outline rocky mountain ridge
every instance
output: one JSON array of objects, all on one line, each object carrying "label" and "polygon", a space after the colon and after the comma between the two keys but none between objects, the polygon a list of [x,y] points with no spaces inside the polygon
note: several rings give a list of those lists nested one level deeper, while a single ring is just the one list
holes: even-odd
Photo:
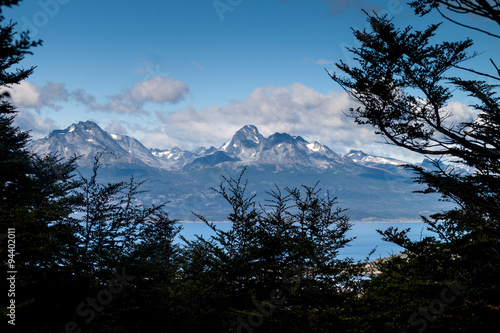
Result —
[{"label": "rocky mountain ridge", "polygon": [[171,171],[178,171],[217,166],[221,167],[249,165],[256,166],[274,166],[277,170],[303,167],[314,168],[320,170],[351,167],[358,165],[386,164],[391,165],[405,164],[403,162],[381,157],[371,156],[359,151],[353,151],[343,156],[335,152],[328,147],[316,141],[310,142],[299,136],[295,136],[285,133],[276,133],[266,138],[252,125],[246,125],[236,132],[230,141],[218,148],[212,147],[208,148],[199,147],[191,151],[186,151],[176,147],[169,149],[148,149],[140,141],[125,135],[108,133],[93,122],[87,121],[74,124],[63,130],[55,130],[46,137],[32,142],[28,145],[28,149],[35,153],[42,154],[56,153],[65,158],[80,156],[79,165],[84,166],[90,166],[93,162],[93,157],[99,152],[104,152],[103,165],[133,165],[137,167],[149,167]]},{"label": "rocky mountain ridge", "polygon": [[372,156],[359,151],[352,151],[344,155],[339,154],[319,142],[310,142],[303,138],[285,133],[276,133],[265,138],[254,125],[247,125],[238,130],[228,142],[218,147],[200,147],[188,152],[177,147],[169,149],[148,149],[139,141],[128,136],[108,133],[91,121],[74,124],[63,130],[55,130],[45,138],[31,142],[28,146],[29,151],[42,155],[55,153],[64,158],[79,156],[79,173],[88,176],[96,154],[103,153],[100,162],[103,166],[100,171],[100,180],[106,182],[123,181],[132,176],[138,181],[147,180],[143,185],[145,190],[140,199],[145,203],[157,203],[167,202],[167,209],[173,218],[185,221],[197,220],[191,212],[199,213],[213,221],[223,221],[227,218],[228,203],[214,192],[224,177],[237,178],[245,167],[245,177],[248,181],[247,195],[256,195],[256,200],[262,203],[269,199],[267,193],[277,186],[283,189],[317,185],[337,198],[340,207],[349,208],[348,214],[353,221],[418,221],[421,215],[429,215],[450,206],[446,203],[440,202],[436,196],[414,194],[418,190],[423,190],[422,185],[414,183],[412,172],[398,166],[407,162],[382,157]]}]

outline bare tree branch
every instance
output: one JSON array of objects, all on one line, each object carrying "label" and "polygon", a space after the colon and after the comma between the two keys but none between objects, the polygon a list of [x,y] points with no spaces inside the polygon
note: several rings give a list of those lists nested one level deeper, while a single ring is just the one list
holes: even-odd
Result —
[{"label": "bare tree branch", "polygon": [[482,29],[464,24],[452,19],[444,14],[438,7],[437,10],[443,18],[444,18],[450,21],[451,22],[461,26],[467,28],[481,32],[496,38],[500,38],[500,35],[497,35]]},{"label": "bare tree branch", "polygon": [[[492,79],[494,79],[500,81],[500,78],[495,76],[493,76],[489,74],[484,73],[468,68],[456,65],[452,66],[454,67],[463,70],[471,72],[475,74],[476,74],[488,77]],[[498,71],[498,68],[497,69]]]}]

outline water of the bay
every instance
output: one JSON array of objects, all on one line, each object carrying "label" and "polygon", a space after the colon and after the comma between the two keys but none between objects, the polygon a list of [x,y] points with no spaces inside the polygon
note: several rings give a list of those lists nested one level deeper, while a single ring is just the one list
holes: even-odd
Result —
[{"label": "water of the bay", "polygon": [[[356,261],[360,260],[363,261],[375,247],[376,251],[369,258],[370,261],[381,257],[387,257],[401,252],[404,249],[394,244],[383,241],[381,236],[376,230],[385,230],[390,227],[398,227],[399,230],[410,228],[409,238],[413,240],[418,240],[424,237],[434,235],[427,228],[426,224],[422,222],[354,222],[351,230],[347,234],[347,238],[356,237],[349,245],[340,251],[339,258],[351,257]],[[196,235],[203,236],[206,240],[215,233],[204,223],[200,222],[190,222],[182,224],[183,229],[181,233],[187,240],[194,240]],[[218,229],[225,231],[231,230],[231,222],[214,222]]]}]

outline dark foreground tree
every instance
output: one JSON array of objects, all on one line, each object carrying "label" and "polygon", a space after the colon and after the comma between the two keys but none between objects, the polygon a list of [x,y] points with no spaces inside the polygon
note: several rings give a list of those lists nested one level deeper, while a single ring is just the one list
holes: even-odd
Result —
[{"label": "dark foreground tree", "polygon": [[[391,229],[381,232],[386,240],[394,242],[406,248],[406,257],[387,262],[381,266],[383,274],[373,278],[366,289],[365,306],[381,309],[369,319],[378,323],[377,329],[383,331],[400,330],[408,327],[414,331],[466,331],[499,328],[500,290],[500,151],[500,111],[497,82],[500,77],[495,61],[491,59],[491,72],[485,73],[464,66],[467,60],[477,55],[469,51],[474,41],[432,42],[439,29],[439,24],[432,25],[420,32],[408,27],[399,30],[387,17],[368,15],[369,29],[354,32],[362,46],[349,49],[355,56],[358,65],[352,66],[342,62],[336,65],[347,77],[331,73],[332,79],[339,83],[360,106],[349,111],[357,123],[371,125],[390,143],[427,156],[438,156],[447,166],[435,161],[433,171],[419,167],[407,166],[417,172],[417,181],[427,186],[423,193],[439,192],[445,200],[455,202],[457,208],[423,218],[437,236],[411,243],[403,230]],[[499,23],[499,4],[495,1],[414,1],[413,5],[418,13],[423,14],[442,4],[455,11],[480,15]],[[459,90],[476,101],[470,106],[475,116],[468,121],[458,121],[453,118],[453,108],[448,105]],[[451,302],[442,302],[440,295],[452,296],[446,290],[446,281],[455,283],[463,287]],[[498,43],[497,36],[492,36],[492,43]],[[471,172],[462,171],[464,166],[468,167]],[[459,69],[465,75],[457,77]],[[468,78],[472,72],[476,79]]]},{"label": "dark foreground tree", "polygon": [[[2,331],[35,332],[77,332],[81,330],[98,332],[127,331],[154,331],[141,324],[142,319],[147,322],[169,303],[161,300],[163,295],[168,295],[170,280],[174,273],[177,250],[172,242],[179,229],[160,206],[143,206],[137,199],[141,184],[134,181],[111,184],[100,184],[97,180],[98,162],[90,179],[75,179],[76,157],[65,162],[55,155],[37,156],[26,150],[30,135],[13,125],[17,111],[6,92],[0,96],[0,248],[2,272],[15,271],[15,284],[2,275],[2,302],[1,307]],[[16,23],[6,22],[3,9],[19,4],[17,0],[0,0],[0,89],[11,88],[29,76],[35,68],[16,68],[32,48],[42,43],[30,40],[28,32],[16,33]],[[7,241],[14,246],[13,239],[6,236],[9,229],[15,234],[15,249],[8,251]],[[12,300],[16,301],[14,310],[7,308]]]},{"label": "dark foreground tree", "polygon": [[75,264],[82,273],[100,279],[103,274],[109,274],[110,270],[114,270],[123,263],[143,240],[144,236],[152,237],[156,234],[148,229],[142,230],[150,221],[151,217],[163,212],[163,204],[149,206],[142,204],[138,197],[146,191],[140,190],[144,182],[135,182],[133,175],[128,182],[106,183],[100,182],[98,171],[101,166],[100,159],[103,154],[98,154],[95,159],[90,178],[81,177],[81,185],[78,191],[78,205],[74,210],[79,216],[74,220],[79,227],[75,232],[79,240],[74,246],[77,256]]},{"label": "dark foreground tree", "polygon": [[[18,0],[0,1],[0,89],[5,92],[0,96],[0,232],[1,236],[0,243],[1,262],[3,271],[17,271],[15,282],[15,295],[11,292],[7,303],[3,303],[11,287],[5,276],[2,277],[2,289],[6,291],[2,299],[2,315],[12,312],[6,309],[11,300],[15,300],[15,317],[2,317],[2,325],[11,329],[28,322],[32,314],[29,309],[34,305],[41,306],[47,301],[46,295],[38,292],[43,289],[46,282],[51,280],[50,273],[60,269],[61,259],[65,254],[68,242],[71,242],[71,228],[63,221],[72,211],[74,199],[70,192],[79,184],[71,179],[75,168],[74,160],[62,161],[55,156],[38,157],[25,150],[30,135],[13,125],[17,110],[10,100],[5,88],[10,88],[24,80],[33,72],[33,68],[24,69],[19,67],[20,63],[33,47],[39,45],[40,41],[32,41],[26,32],[16,33],[16,24],[5,20],[3,13],[6,7],[17,5]],[[14,247],[8,252],[6,232],[14,229],[15,243],[9,239]],[[9,325],[7,320],[14,320]]]},{"label": "dark foreground tree", "polygon": [[425,15],[434,10],[438,11],[440,15],[449,21],[468,28],[479,31],[493,37],[500,37],[500,35],[491,31],[485,30],[473,25],[465,24],[459,19],[452,18],[450,14],[469,14],[475,16],[477,18],[490,20],[500,25],[500,3],[496,0],[491,1],[475,0],[420,0],[410,2],[416,13],[420,15]]},{"label": "dark foreground tree", "polygon": [[189,298],[199,315],[191,321],[192,328],[211,327],[214,332],[226,331],[251,332],[304,332],[320,328],[325,331],[339,328],[335,321],[324,322],[320,319],[328,312],[338,313],[348,297],[355,295],[353,273],[349,268],[352,259],[338,259],[339,250],[348,245],[351,239],[345,236],[351,225],[341,209],[336,207],[336,201],[327,194],[323,195],[318,187],[304,187],[300,189],[275,189],[269,192],[269,200],[264,204],[255,203],[255,196],[246,194],[246,183],[242,181],[243,172],[238,179],[227,179],[215,190],[231,205],[231,213],[227,216],[233,227],[228,231],[224,231],[199,216],[215,233],[211,238],[198,237],[196,241],[190,242],[186,250],[185,281],[196,286],[197,294]]},{"label": "dark foreground tree", "polygon": [[[99,182],[99,157],[97,157],[90,177],[83,178],[81,187],[78,192],[81,199],[76,210],[80,216],[77,220],[76,241],[73,247],[73,253],[78,254],[70,264],[82,283],[78,288],[85,289],[79,304],[90,296],[98,295],[103,290],[113,291],[111,300],[106,299],[98,306],[102,309],[94,317],[77,310],[78,303],[70,304],[72,312],[67,314],[66,321],[74,320],[82,330],[89,332],[159,332],[179,321],[176,301],[183,297],[176,294],[176,286],[178,280],[180,255],[176,237],[181,229],[176,220],[170,218],[164,210],[164,204],[147,206],[140,201],[142,182],[136,182],[133,177],[128,182],[108,183]],[[125,281],[118,279],[114,288],[109,287],[109,281],[117,276],[125,276]]]}]

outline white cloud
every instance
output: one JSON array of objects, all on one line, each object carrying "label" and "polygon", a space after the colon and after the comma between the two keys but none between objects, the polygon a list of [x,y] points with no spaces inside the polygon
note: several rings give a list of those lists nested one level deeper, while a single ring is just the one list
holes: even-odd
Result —
[{"label": "white cloud", "polygon": [[89,94],[82,89],[74,91],[71,95],[76,101],[94,111],[108,112],[124,114],[138,114],[151,115],[144,107],[145,103],[152,102],[160,104],[167,103],[174,104],[184,100],[189,91],[189,87],[185,82],[168,78],[158,76],[141,82],[135,82],[133,89],[124,89],[121,93],[106,97],[105,103],[98,102],[95,96]]},{"label": "white cloud", "polygon": [[101,102],[93,95],[87,92],[83,89],[79,89],[72,91],[68,91],[63,83],[59,83],[47,82],[43,87],[23,80],[21,83],[10,88],[4,88],[0,89],[0,93],[7,92],[16,107],[39,110],[45,107],[58,111],[62,108],[60,102],[74,101],[88,108],[89,111],[94,111],[118,113],[123,114],[151,114],[144,107],[145,103],[150,102],[161,104],[166,103],[175,104],[185,99],[189,89],[187,83],[170,78],[158,77],[135,83],[132,89],[126,89],[119,93],[114,95],[108,96]]},{"label": "white cloud", "polygon": [[95,111],[111,113],[126,114],[139,114],[150,115],[149,111],[144,109],[144,102],[135,100],[131,97],[130,92],[126,90],[121,93],[110,96],[107,96],[105,102],[98,102],[96,97],[82,89],[78,89],[70,93],[71,99],[84,106],[90,111]]},{"label": "white cloud", "polygon": [[35,113],[25,108],[21,108],[17,114],[14,120],[14,124],[24,131],[29,130],[32,140],[40,139],[44,137],[53,130],[59,128],[55,120],[48,117],[43,118]]},{"label": "white cloud", "polygon": [[[140,140],[147,146],[153,148],[171,148],[176,145],[182,149],[193,149],[199,146],[220,146],[229,140],[236,131],[245,125],[250,124],[256,125],[264,136],[268,136],[276,132],[284,132],[294,135],[299,135],[309,141],[315,140],[327,145],[336,152],[345,153],[351,149],[358,149],[373,154],[412,160],[417,160],[422,158],[397,147],[381,144],[384,140],[381,136],[375,135],[371,127],[358,125],[345,114],[356,105],[343,90],[321,93],[299,83],[295,83],[286,87],[270,86],[257,88],[243,100],[236,100],[227,105],[214,105],[201,108],[189,106],[170,113],[155,112],[151,117],[143,118],[144,122],[133,122],[123,123],[124,119],[113,118],[106,130],[117,133],[127,134]],[[41,87],[25,81],[9,90],[10,96],[21,112],[16,116],[16,124],[23,129],[33,129],[32,134],[34,138],[38,138],[57,128],[56,122],[48,116],[43,116],[39,108],[47,107],[58,111],[58,103],[64,101],[75,101],[86,106],[89,110],[111,112],[123,114],[151,114],[145,107],[145,102],[171,103],[183,93],[166,92],[167,88],[177,87],[179,91],[188,91],[187,86],[174,80],[162,79],[163,87],[143,95],[142,101],[132,98],[132,90],[125,90],[120,94],[107,97],[104,102],[98,102],[96,97],[81,89],[69,92],[62,83],[49,83]],[[454,114],[447,121],[455,124],[473,119],[478,113],[460,102],[450,102],[446,109]]]},{"label": "white cloud", "polygon": [[192,149],[202,145],[208,146],[213,145],[217,147],[228,141],[237,130],[247,124],[252,124],[257,126],[263,135],[268,136],[276,132],[284,132],[294,135],[299,135],[310,141],[316,140],[327,145],[332,149],[340,153],[345,153],[349,149],[373,150],[375,141],[384,141],[380,137],[374,134],[372,128],[356,125],[353,120],[345,115],[355,104],[344,91],[333,91],[323,94],[316,91],[299,83],[295,83],[287,87],[268,86],[256,89],[243,101],[234,101],[228,105],[222,106],[216,105],[199,109],[190,106],[172,113],[156,113],[160,124],[144,136],[141,140],[149,147],[170,148],[175,145],[183,149]]},{"label": "white cloud", "polygon": [[26,81],[22,81],[17,85],[15,85],[11,88],[5,88],[0,91],[2,93],[7,92],[15,105],[19,107],[27,107],[36,108],[40,107],[40,92],[37,86]]},{"label": "white cloud", "polygon": [[106,126],[105,131],[108,131],[106,132],[116,134],[127,135],[128,133],[128,131],[124,128],[120,122],[115,120]]},{"label": "white cloud", "polygon": [[0,94],[7,93],[17,111],[16,116],[13,123],[22,130],[30,132],[30,135],[33,140],[41,138],[45,136],[51,131],[59,127],[57,123],[52,117],[42,115],[42,109],[47,108],[58,112],[63,107],[58,103],[68,101],[69,95],[63,84],[48,82],[43,86],[31,83],[27,81],[22,81],[18,84],[14,85],[9,88],[5,88],[0,89]]},{"label": "white cloud", "polygon": [[476,118],[480,111],[475,110],[460,102],[454,102],[450,102],[447,106],[443,108],[443,111],[449,113],[449,117],[445,119],[444,123],[446,126],[451,125],[456,125],[463,122],[472,122]]},{"label": "white cloud", "polygon": [[48,106],[56,111],[61,110],[61,106],[56,104],[56,102],[65,102],[69,100],[69,93],[64,84],[60,83],[47,82],[45,86],[41,87],[41,100],[43,106]]},{"label": "white cloud", "polygon": [[90,107],[95,111],[111,112],[115,113],[126,114],[144,114],[149,116],[150,112],[142,108],[144,107],[144,101],[139,101],[131,97],[129,91],[124,91],[123,93],[110,96],[107,97],[107,100],[104,104],[96,103],[91,104]]},{"label": "white cloud", "polygon": [[189,89],[187,83],[179,80],[157,76],[145,81],[136,83],[130,93],[133,99],[140,102],[145,102],[149,101],[157,103],[176,103],[185,99]]},{"label": "white cloud", "polygon": [[90,108],[91,109],[96,109],[100,106],[97,102],[96,97],[92,95],[87,93],[84,89],[77,89],[71,93],[72,98],[77,102]]},{"label": "white cloud", "polygon": [[67,101],[69,97],[69,93],[65,88],[64,84],[49,82],[44,86],[40,86],[26,81],[21,81],[20,83],[9,88],[4,88],[0,89],[0,93],[3,93],[7,92],[15,106],[23,108],[29,108],[39,110],[44,107],[48,107],[57,111],[61,109],[59,102]]}]

